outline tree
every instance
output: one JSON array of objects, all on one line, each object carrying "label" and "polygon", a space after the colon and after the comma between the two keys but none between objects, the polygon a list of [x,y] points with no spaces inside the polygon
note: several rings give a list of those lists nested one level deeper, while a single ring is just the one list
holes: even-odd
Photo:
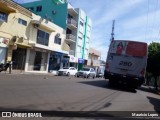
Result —
[{"label": "tree", "polygon": [[155,78],[155,85],[154,83],[156,91],[158,88],[157,81],[157,77],[160,76],[160,43],[153,42],[149,44],[148,48],[148,52],[147,67],[147,72],[148,72],[152,73],[154,78]]}]

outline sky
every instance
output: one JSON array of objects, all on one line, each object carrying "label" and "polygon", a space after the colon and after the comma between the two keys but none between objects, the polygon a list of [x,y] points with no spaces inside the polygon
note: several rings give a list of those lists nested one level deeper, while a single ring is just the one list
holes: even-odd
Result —
[{"label": "sky", "polygon": [[[90,47],[91,47],[101,52],[101,58],[102,60],[106,60],[108,49],[110,42],[112,27],[112,21],[115,20],[114,32],[114,36],[115,40],[129,40],[145,42],[149,44],[149,43],[154,42],[159,42],[160,40],[160,0],[68,0],[74,8],[81,8],[87,15],[87,16],[91,18],[92,22],[92,29],[91,34]],[[34,1],[36,0],[16,0],[19,2],[25,2]]]}]

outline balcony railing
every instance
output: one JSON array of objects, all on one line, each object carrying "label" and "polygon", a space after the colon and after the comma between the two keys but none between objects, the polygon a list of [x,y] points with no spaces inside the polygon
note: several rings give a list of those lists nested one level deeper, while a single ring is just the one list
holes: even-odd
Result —
[{"label": "balcony railing", "polygon": [[75,51],[73,50],[69,50],[69,55],[75,55]]},{"label": "balcony railing", "polygon": [[71,34],[67,34],[66,37],[66,39],[70,39],[71,40],[76,41],[76,37],[75,36]]},{"label": "balcony railing", "polygon": [[74,19],[70,18],[68,18],[67,23],[68,24],[70,24],[76,27],[77,27],[77,23]]}]

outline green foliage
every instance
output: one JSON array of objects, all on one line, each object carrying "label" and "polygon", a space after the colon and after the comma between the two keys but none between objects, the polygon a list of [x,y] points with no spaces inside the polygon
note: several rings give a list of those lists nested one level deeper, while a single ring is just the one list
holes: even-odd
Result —
[{"label": "green foliage", "polygon": [[148,47],[148,54],[147,67],[147,71],[153,73],[154,76],[159,76],[160,74],[160,43],[152,42]]}]

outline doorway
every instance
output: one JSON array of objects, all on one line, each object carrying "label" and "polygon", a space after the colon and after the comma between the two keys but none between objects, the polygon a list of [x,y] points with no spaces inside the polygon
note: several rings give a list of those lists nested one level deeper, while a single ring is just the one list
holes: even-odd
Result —
[{"label": "doorway", "polygon": [[35,59],[34,64],[34,69],[32,70],[35,70],[40,71],[41,67],[42,53],[43,52],[36,51]]},{"label": "doorway", "polygon": [[15,50],[13,50],[12,56],[13,66],[12,64],[12,69],[23,70],[24,70],[25,66],[26,54],[26,49],[22,48],[18,48]]}]

